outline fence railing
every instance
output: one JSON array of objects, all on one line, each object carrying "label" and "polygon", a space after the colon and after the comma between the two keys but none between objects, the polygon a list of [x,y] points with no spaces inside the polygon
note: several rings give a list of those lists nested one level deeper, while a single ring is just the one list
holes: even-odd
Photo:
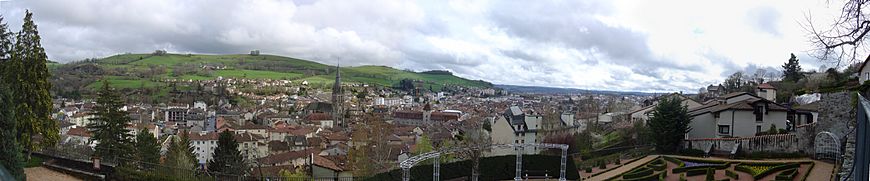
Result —
[{"label": "fence railing", "polygon": [[[850,173],[851,180],[870,180],[870,156],[870,144],[867,143],[870,141],[870,116],[870,102],[862,95],[858,93],[857,117],[856,115],[857,126],[855,152],[854,160]],[[842,180],[846,180],[850,178],[845,178]]]},{"label": "fence railing", "polygon": [[[262,176],[247,174],[240,175],[209,171],[208,172],[200,169],[193,169],[173,167],[158,163],[149,162],[145,162],[129,158],[117,158],[108,160],[101,160],[101,165],[115,167],[111,173],[96,173],[99,174],[120,174],[115,176],[117,178],[147,178],[161,180],[183,180],[202,181],[221,180],[240,181],[255,180],[278,181],[343,181],[362,180],[365,178],[359,177],[292,177],[284,177],[279,175],[271,176]],[[81,167],[84,165],[93,166],[92,152],[84,153],[77,151],[65,150],[61,148],[46,148],[35,152],[36,153],[57,158],[62,158],[70,161],[77,162],[76,166]],[[87,171],[95,171],[88,168],[77,168]],[[133,165],[125,167],[118,166],[120,163],[125,163],[119,165]]]}]

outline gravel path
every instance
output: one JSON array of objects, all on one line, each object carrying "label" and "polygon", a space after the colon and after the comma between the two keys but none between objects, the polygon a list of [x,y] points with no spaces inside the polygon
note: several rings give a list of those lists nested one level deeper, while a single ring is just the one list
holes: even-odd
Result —
[{"label": "gravel path", "polygon": [[621,174],[625,172],[629,171],[634,168],[642,165],[658,157],[658,155],[650,155],[638,160],[633,162],[629,164],[624,165],[620,167],[609,171],[588,179],[586,179],[592,181],[597,180],[604,180]]},{"label": "gravel path", "polygon": [[33,167],[29,168],[25,168],[24,171],[26,175],[26,180],[31,181],[81,181],[81,179],[59,172],[43,167]]}]

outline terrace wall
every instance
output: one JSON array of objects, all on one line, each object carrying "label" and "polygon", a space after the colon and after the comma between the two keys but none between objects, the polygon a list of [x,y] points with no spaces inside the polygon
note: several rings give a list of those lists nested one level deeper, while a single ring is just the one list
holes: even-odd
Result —
[{"label": "terrace wall", "polygon": [[711,145],[713,145],[714,150],[730,152],[735,146],[740,146],[738,151],[743,153],[762,152],[781,152],[785,153],[802,152],[805,147],[802,147],[796,134],[778,134],[776,135],[769,135],[738,138],[716,138],[694,139],[685,140],[685,146],[692,149],[703,150],[707,149]]}]

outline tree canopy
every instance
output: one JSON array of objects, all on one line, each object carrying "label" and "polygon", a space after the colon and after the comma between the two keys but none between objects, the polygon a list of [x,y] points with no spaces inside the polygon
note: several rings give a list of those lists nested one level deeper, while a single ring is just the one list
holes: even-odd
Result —
[{"label": "tree canopy", "polygon": [[103,160],[110,160],[114,161],[118,158],[129,158],[132,150],[132,134],[125,128],[131,120],[127,111],[122,110],[124,103],[120,98],[119,93],[112,89],[109,85],[108,81],[103,80],[103,85],[96,100],[96,105],[92,114],[94,117],[88,127],[93,134],[92,140],[98,142],[95,148],[95,155],[102,157]]},{"label": "tree canopy", "polygon": [[794,54],[791,54],[791,56],[788,60],[783,66],[782,64],[783,72],[783,81],[787,81],[796,82],[802,78],[803,78],[803,74],[800,72],[802,71],[801,67],[797,58]]},{"label": "tree canopy", "polygon": [[691,129],[689,126],[691,119],[688,114],[687,108],[677,96],[673,96],[673,97],[660,100],[659,104],[654,108],[652,116],[647,123],[653,137],[656,149],[658,151],[662,153],[673,153],[678,152],[685,136]]},{"label": "tree canopy", "polygon": [[219,134],[217,147],[214,151],[213,155],[213,159],[208,163],[208,167],[209,171],[220,172],[225,174],[238,175],[243,175],[247,169],[245,167],[245,163],[244,158],[238,148],[239,144],[234,139],[231,131],[224,131]]}]

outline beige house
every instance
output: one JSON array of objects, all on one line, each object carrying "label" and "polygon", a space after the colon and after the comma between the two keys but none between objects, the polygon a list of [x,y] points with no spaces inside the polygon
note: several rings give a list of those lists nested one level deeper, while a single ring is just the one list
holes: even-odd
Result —
[{"label": "beige house", "polygon": [[788,108],[771,101],[745,92],[728,94],[722,97],[717,101],[712,102],[688,111],[692,119],[690,126],[692,130],[687,135],[687,139],[708,138],[737,137],[749,137],[754,136],[758,133],[768,131],[772,125],[779,129],[785,129],[787,121]]},{"label": "beige house", "polygon": [[[642,121],[645,123],[650,118],[655,107],[658,103],[658,100],[651,105],[641,108],[630,113],[630,117],[633,122]],[[660,97],[660,99],[669,98],[673,96],[678,96],[682,100],[682,104],[690,110],[702,106],[702,104],[696,101],[681,94],[677,93],[670,94]]]},{"label": "beige house", "polygon": [[859,83],[863,84],[865,81],[870,80],[870,68],[867,68],[868,61],[869,63],[870,61],[870,56],[868,56],[866,60],[862,63],[859,69]]},{"label": "beige house", "polygon": [[[491,138],[492,144],[528,143],[536,143],[540,140],[537,138],[537,133],[540,128],[540,124],[543,118],[544,117],[540,115],[526,114],[522,109],[517,106],[512,106],[502,114],[493,119]],[[506,150],[492,150],[496,155],[505,154],[511,154],[516,153],[511,149]],[[535,148],[528,148],[524,150],[527,153],[535,153]]]}]

